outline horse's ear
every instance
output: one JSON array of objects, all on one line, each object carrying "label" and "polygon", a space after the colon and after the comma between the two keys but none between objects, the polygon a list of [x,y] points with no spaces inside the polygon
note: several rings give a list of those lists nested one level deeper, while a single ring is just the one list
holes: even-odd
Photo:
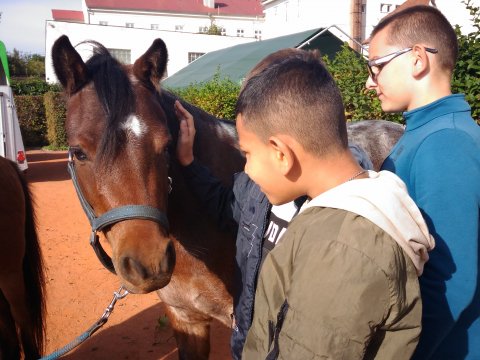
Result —
[{"label": "horse's ear", "polygon": [[62,34],[55,42],[52,48],[52,60],[55,73],[66,92],[69,96],[79,90],[88,80],[88,71],[86,66],[81,57],[71,44],[68,37]]},{"label": "horse's ear", "polygon": [[165,43],[160,39],[156,39],[147,51],[139,58],[135,62],[133,66],[133,73],[139,80],[148,85],[152,85],[155,89],[159,90],[160,86],[160,82],[165,72],[168,59],[168,52]]}]

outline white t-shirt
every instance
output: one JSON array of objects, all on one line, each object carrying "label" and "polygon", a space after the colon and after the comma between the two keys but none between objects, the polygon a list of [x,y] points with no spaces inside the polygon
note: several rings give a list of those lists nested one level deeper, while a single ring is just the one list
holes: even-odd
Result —
[{"label": "white t-shirt", "polygon": [[286,230],[290,222],[297,213],[298,213],[299,209],[293,200],[291,202],[281,205],[273,205],[269,217],[268,226],[265,232],[263,237],[263,241],[262,262],[269,251],[270,251],[278,244]]}]

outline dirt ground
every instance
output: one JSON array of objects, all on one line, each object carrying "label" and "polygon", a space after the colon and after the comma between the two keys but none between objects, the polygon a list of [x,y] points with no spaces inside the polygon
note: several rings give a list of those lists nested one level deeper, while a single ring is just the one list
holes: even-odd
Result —
[{"label": "dirt ground", "polygon": [[[114,291],[118,290],[120,283],[117,278],[102,267],[89,244],[90,231],[88,221],[84,214],[67,171],[67,155],[65,151],[54,152],[38,150],[31,150],[26,152],[29,166],[27,177],[34,197],[38,231],[47,269],[47,292],[46,355],[73,341],[98,320],[112,299]],[[62,358],[71,360],[90,359],[136,359],[149,360],[160,359],[171,360],[179,358],[172,332],[164,316],[164,307],[155,293],[145,295],[130,294],[125,298],[118,301],[107,323],[89,339]],[[211,360],[219,360],[230,359],[229,342],[230,330],[218,323],[213,323],[211,338]]]}]

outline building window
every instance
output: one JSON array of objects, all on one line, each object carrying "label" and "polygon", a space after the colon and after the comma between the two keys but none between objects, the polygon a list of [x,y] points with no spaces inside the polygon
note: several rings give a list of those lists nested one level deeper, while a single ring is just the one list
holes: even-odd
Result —
[{"label": "building window", "polygon": [[188,63],[190,63],[204,55],[206,53],[194,52],[189,52],[188,55]]},{"label": "building window", "polygon": [[390,12],[392,5],[393,4],[389,4],[383,3],[381,4],[380,5],[380,12],[382,13],[386,13]]},{"label": "building window", "polygon": [[158,30],[159,29],[159,25],[157,24],[151,24],[151,30]]},{"label": "building window", "polygon": [[361,13],[365,13],[366,11],[366,6],[367,5],[363,4],[361,6]]},{"label": "building window", "polygon": [[133,28],[134,27],[134,23],[127,22],[126,25],[127,28]]},{"label": "building window", "polygon": [[108,22],[106,21],[99,21],[99,25],[106,26],[108,25]]},{"label": "building window", "polygon": [[208,33],[208,27],[206,26],[200,26],[199,29],[199,33]]},{"label": "building window", "polygon": [[184,25],[175,25],[175,31],[183,31],[184,27]]},{"label": "building window", "polygon": [[261,40],[262,36],[262,34],[261,30],[255,30],[255,38],[259,40]]},{"label": "building window", "polygon": [[120,62],[124,64],[131,64],[131,50],[127,49],[108,49],[111,55]]},{"label": "building window", "polygon": [[242,29],[237,29],[237,37],[243,37],[244,35],[244,30]]}]

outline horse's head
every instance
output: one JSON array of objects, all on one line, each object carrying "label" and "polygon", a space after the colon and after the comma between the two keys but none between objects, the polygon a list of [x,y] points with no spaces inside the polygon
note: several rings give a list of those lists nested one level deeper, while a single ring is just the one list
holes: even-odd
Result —
[{"label": "horse's head", "polygon": [[155,100],[155,94],[167,62],[167,51],[164,42],[158,38],[143,56],[137,60],[133,66],[123,66],[113,58],[103,46],[95,43],[93,56],[85,63],[66,36],[62,36],[53,44],[52,55],[55,72],[67,95],[67,109],[66,130],[72,161],[70,165],[86,203],[85,207],[94,231],[102,229],[111,247],[112,259],[115,270],[128,290],[138,293],[145,293],[164,287],[170,281],[175,261],[175,249],[170,239],[166,217],[168,195],[170,187],[168,175],[169,160],[167,151],[170,138],[164,112]]}]

